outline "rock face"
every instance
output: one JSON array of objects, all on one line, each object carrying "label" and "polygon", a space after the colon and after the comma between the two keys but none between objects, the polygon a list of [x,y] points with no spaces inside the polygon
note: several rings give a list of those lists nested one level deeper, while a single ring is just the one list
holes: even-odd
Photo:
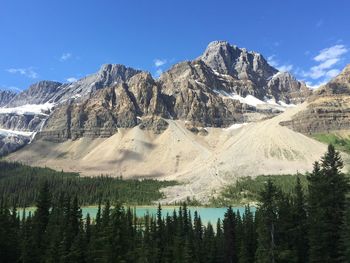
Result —
[{"label": "rock face", "polygon": [[58,107],[49,118],[39,136],[49,140],[62,141],[69,139],[76,139],[80,137],[109,137],[117,131],[117,128],[130,128],[139,124],[143,116],[154,117],[155,120],[161,117],[169,118],[166,107],[161,95],[159,87],[149,73],[140,72],[125,82],[120,84],[115,83],[112,87],[96,90],[91,93],[91,98],[78,103],[71,101]]},{"label": "rock face", "polygon": [[305,100],[310,91],[304,83],[297,81],[289,72],[280,72],[268,64],[264,57],[258,53],[249,51],[231,45],[225,41],[215,41],[209,44],[203,55],[198,58],[210,67],[215,73],[219,73],[221,77],[229,75],[236,81],[231,84],[231,89],[241,95],[245,96],[249,94],[263,100],[266,98],[273,98],[277,101],[282,101],[286,103],[299,103]]},{"label": "rock face", "polygon": [[254,52],[250,52],[245,49],[241,49],[236,46],[231,45],[225,41],[215,41],[210,43],[204,53],[199,59],[201,60],[217,73],[225,75],[229,75],[241,81],[243,85],[248,85],[255,89],[255,94],[251,94],[261,98],[265,95],[262,88],[266,85],[267,80],[279,71],[268,64],[261,54]]},{"label": "rock face", "polygon": [[168,71],[162,74],[159,80],[163,92],[167,97],[169,111],[174,119],[182,119],[192,122],[196,125],[219,127],[224,126],[236,122],[242,122],[243,118],[242,111],[245,108],[249,108],[249,105],[244,105],[237,100],[228,99],[224,99],[223,96],[218,95],[218,91],[220,90],[229,92],[229,88],[230,80],[219,78],[213,72],[204,62],[199,60],[191,62],[183,62],[175,65]]},{"label": "rock face", "polygon": [[9,135],[11,136],[4,135],[0,133],[0,157],[15,151],[22,147],[26,145],[30,140],[29,138],[25,136],[15,135]]},{"label": "rock face", "polygon": [[16,96],[16,93],[11,91],[5,90],[0,90],[0,107],[3,107],[7,105],[11,100],[13,98]]},{"label": "rock face", "polygon": [[292,120],[283,122],[281,124],[289,127],[299,132],[308,134],[313,133],[321,133],[350,128],[350,65],[348,65],[340,74],[325,85],[314,91],[313,95],[309,98],[307,107],[304,111],[300,112],[293,117]]},{"label": "rock face", "polygon": [[292,103],[293,104],[299,104],[305,101],[312,93],[310,89],[302,82],[297,81],[289,72],[278,72],[268,81],[267,86],[267,92],[268,96],[273,97],[278,101],[282,101],[288,104]]}]

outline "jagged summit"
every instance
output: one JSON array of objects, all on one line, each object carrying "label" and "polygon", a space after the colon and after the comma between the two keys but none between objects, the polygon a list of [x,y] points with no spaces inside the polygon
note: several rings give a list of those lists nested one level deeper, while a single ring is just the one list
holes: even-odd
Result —
[{"label": "jagged summit", "polygon": [[269,65],[262,55],[256,52],[248,51],[244,48],[239,48],[235,45],[231,45],[226,41],[215,41],[210,43],[204,52],[199,58],[203,61],[210,67],[217,72],[221,74],[226,74],[237,77],[239,79],[250,79],[257,78],[253,81],[257,83],[264,79],[265,80],[278,72],[279,71]]},{"label": "jagged summit", "polygon": [[12,98],[12,100],[8,103],[7,107],[16,107],[28,104],[43,104],[47,102],[54,96],[59,92],[59,89],[62,84],[62,83],[54,81],[50,81],[44,80],[45,81],[40,81],[31,85],[29,88],[21,92]]}]

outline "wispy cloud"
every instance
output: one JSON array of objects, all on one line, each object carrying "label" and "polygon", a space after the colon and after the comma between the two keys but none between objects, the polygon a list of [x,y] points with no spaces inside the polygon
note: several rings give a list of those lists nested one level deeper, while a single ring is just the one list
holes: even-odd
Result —
[{"label": "wispy cloud", "polygon": [[154,76],[158,78],[163,72],[163,68],[162,67],[168,63],[168,60],[166,59],[160,59],[158,58],[153,60],[155,68],[156,68],[154,75]]},{"label": "wispy cloud", "polygon": [[348,52],[348,50],[344,45],[340,44],[327,48],[326,48],[320,51],[318,55],[315,57],[314,58],[315,61],[321,62],[326,61],[332,59],[338,59],[344,54]]},{"label": "wispy cloud", "polygon": [[65,80],[68,82],[76,82],[77,80],[78,79],[74,77],[70,77]]},{"label": "wispy cloud", "polygon": [[341,71],[335,67],[342,58],[342,56],[348,52],[348,49],[343,45],[335,45],[328,48],[322,49],[317,56],[312,59],[319,64],[311,67],[308,71],[305,71],[301,74],[305,77],[308,77],[315,80],[322,78],[325,78],[325,80],[328,80],[336,75]]},{"label": "wispy cloud", "polygon": [[267,61],[269,64],[277,69],[282,72],[288,72],[292,70],[293,69],[293,65],[291,64],[279,64],[281,63],[277,60],[275,55],[274,55],[267,57]]},{"label": "wispy cloud", "polygon": [[72,58],[72,54],[68,52],[67,53],[63,53],[60,57],[59,60],[62,62],[66,61]]},{"label": "wispy cloud", "polygon": [[32,67],[28,67],[30,68],[12,68],[6,69],[7,72],[13,74],[19,74],[25,76],[29,78],[35,79],[38,78],[38,73],[34,71]]},{"label": "wispy cloud", "polygon": [[156,59],[154,60],[154,64],[156,67],[160,67],[166,64],[167,62],[167,60],[165,59]]}]

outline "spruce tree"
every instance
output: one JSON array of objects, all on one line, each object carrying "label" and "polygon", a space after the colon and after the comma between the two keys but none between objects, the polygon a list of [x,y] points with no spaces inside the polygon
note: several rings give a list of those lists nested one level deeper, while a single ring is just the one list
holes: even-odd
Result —
[{"label": "spruce tree", "polygon": [[232,207],[230,206],[224,216],[223,224],[224,238],[224,261],[230,263],[232,263],[237,262],[236,237],[236,223],[237,225],[235,213],[233,211]]},{"label": "spruce tree", "polygon": [[276,263],[276,254],[277,250],[276,245],[276,234],[277,212],[277,198],[278,190],[272,182],[270,178],[266,184],[264,190],[260,194],[260,204],[258,210],[257,216],[258,224],[257,228],[258,238],[258,242],[256,254],[256,262],[261,263]]},{"label": "spruce tree", "polygon": [[308,236],[307,229],[307,219],[306,202],[304,192],[301,183],[299,175],[297,178],[294,194],[293,203],[293,222],[294,222],[292,231],[293,237],[292,241],[296,252],[297,262],[302,263],[307,262],[308,258],[308,243],[307,234]]},{"label": "spruce tree", "polygon": [[344,175],[341,171],[343,164],[339,152],[335,151],[334,146],[329,145],[327,153],[321,158],[321,165],[315,163],[313,173],[308,177],[309,181],[309,226],[310,262],[343,262],[342,259],[345,253],[342,243],[342,235],[346,193],[348,190],[348,184]]}]

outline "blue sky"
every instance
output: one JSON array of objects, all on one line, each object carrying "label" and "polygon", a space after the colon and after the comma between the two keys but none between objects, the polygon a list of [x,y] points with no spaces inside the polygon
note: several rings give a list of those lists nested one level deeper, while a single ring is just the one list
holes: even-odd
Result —
[{"label": "blue sky", "polygon": [[230,0],[202,1],[180,0],[173,1],[97,0],[48,0],[0,0],[0,88],[15,89],[25,89],[32,83],[45,79],[65,82],[74,80],[97,71],[103,63],[118,63],[149,71],[155,76],[177,62],[195,58],[203,52],[209,42],[216,40],[226,40],[233,44],[262,53],[274,66],[283,70],[290,70],[299,79],[303,79],[313,86],[319,85],[339,72],[345,65],[350,63],[350,2],[345,0],[322,1],[306,0],[282,1],[272,0],[238,1]]}]

